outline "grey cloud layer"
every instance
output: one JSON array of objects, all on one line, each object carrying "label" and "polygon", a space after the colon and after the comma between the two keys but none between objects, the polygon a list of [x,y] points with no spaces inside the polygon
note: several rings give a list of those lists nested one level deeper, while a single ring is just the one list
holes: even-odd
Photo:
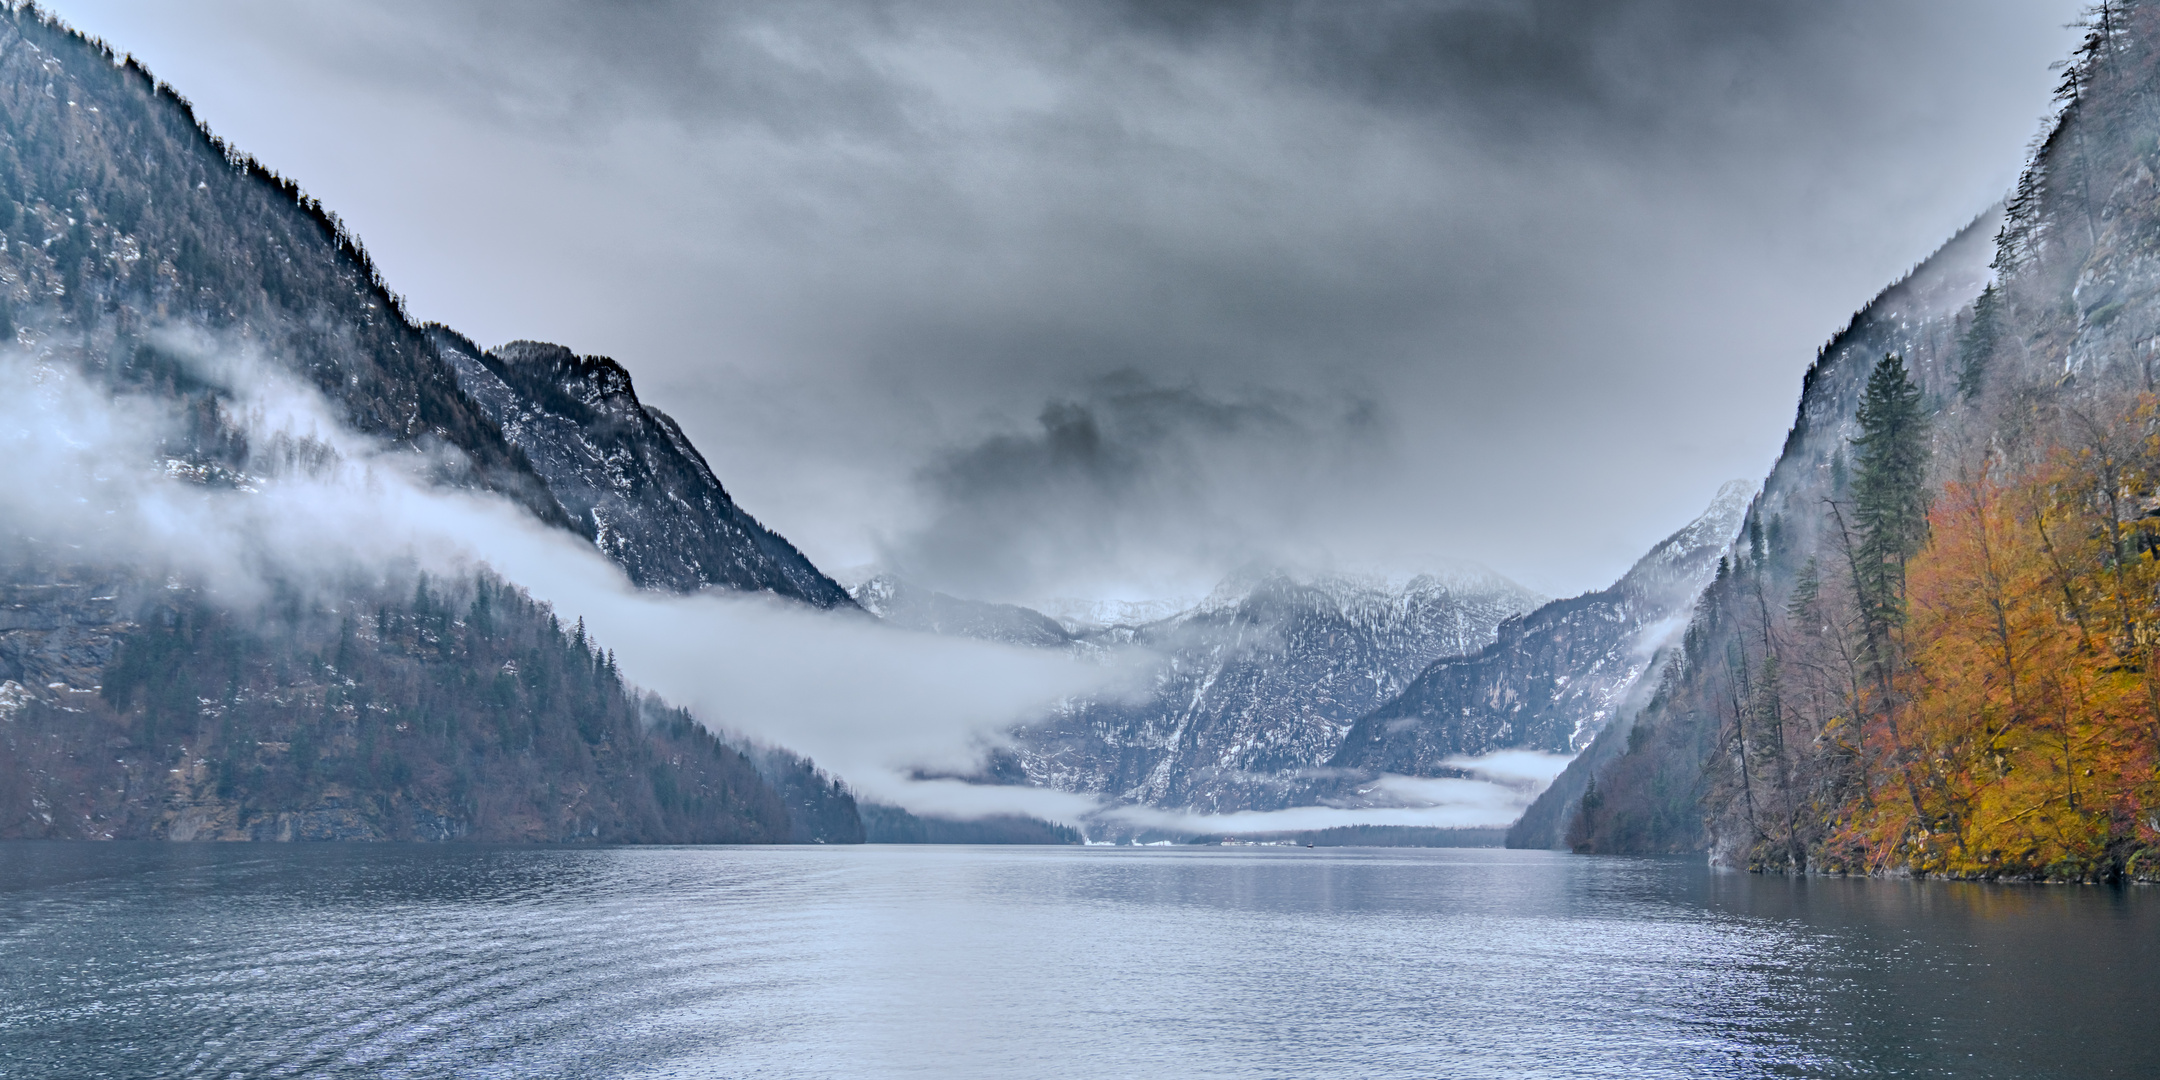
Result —
[{"label": "grey cloud layer", "polygon": [[[1481,560],[1554,593],[1598,585],[1775,449],[1812,348],[1853,309],[2006,188],[2043,108],[2074,3],[1859,2],[959,3],[206,5],[175,13],[139,0],[80,0],[62,13],[143,57],[194,98],[212,124],[343,211],[419,310],[492,341],[541,336],[624,360],[650,398],[677,414],[745,505],[832,567],[892,554],[958,591],[1016,599],[1176,578],[1271,554],[1388,563],[1441,554]],[[1147,410],[1102,380],[1121,370],[1191,408]],[[1091,465],[1058,448],[1085,418],[1100,439]],[[1369,427],[1344,423],[1354,402],[1372,403]],[[1246,410],[1226,429],[1206,404]]]},{"label": "grey cloud layer", "polygon": [[[915,477],[925,514],[920,525],[883,552],[884,561],[910,580],[983,595],[1036,598],[1042,582],[1056,582],[1075,596],[1137,598],[1202,595],[1226,567],[1257,561],[1320,562],[1328,553],[1312,523],[1344,509],[1318,494],[1332,478],[1358,473],[1385,459],[1391,434],[1375,402],[1356,399],[1320,402],[1285,396],[1229,400],[1210,397],[1193,388],[1156,386],[1138,372],[1124,371],[1099,380],[1074,397],[1053,401],[1041,411],[1032,430],[1001,433],[939,456]],[[1129,556],[1141,547],[1152,549],[1143,561]]]}]

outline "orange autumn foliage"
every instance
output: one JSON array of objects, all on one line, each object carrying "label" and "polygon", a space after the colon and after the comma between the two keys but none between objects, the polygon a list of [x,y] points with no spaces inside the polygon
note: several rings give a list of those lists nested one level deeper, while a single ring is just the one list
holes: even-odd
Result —
[{"label": "orange autumn foliage", "polygon": [[[1867,781],[1849,794],[1828,849],[1846,854],[1851,869],[1901,869],[1961,876],[2024,874],[2074,879],[2125,865],[2159,842],[2160,732],[2160,523],[2132,493],[2153,490],[2136,462],[2160,460],[2148,438],[2121,454],[2100,443],[2083,449],[2058,449],[2020,466],[1992,456],[1945,486],[1932,506],[1930,542],[1906,570],[1906,618],[1896,634],[1899,663],[1892,702],[1874,701],[1861,737]],[[2141,430],[2154,411],[2149,401],[2118,430]]]}]

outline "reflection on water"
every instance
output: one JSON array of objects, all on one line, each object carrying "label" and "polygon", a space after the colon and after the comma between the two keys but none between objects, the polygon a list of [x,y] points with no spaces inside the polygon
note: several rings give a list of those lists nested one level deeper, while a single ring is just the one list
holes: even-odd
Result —
[{"label": "reflection on water", "polygon": [[1711,872],[1691,860],[1628,860],[1478,850],[944,848],[593,849],[0,844],[0,1076],[1253,1077],[1365,1076],[2136,1076],[2160,1074],[2147,1034],[2160,1012],[2160,907],[2148,890],[1769,879]]}]

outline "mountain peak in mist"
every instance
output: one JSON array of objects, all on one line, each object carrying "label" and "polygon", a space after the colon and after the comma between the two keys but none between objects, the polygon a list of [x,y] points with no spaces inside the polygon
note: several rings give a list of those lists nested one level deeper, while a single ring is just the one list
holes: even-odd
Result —
[{"label": "mountain peak in mist", "polygon": [[1140,693],[1068,700],[1052,714],[1015,729],[1005,769],[1033,783],[1135,803],[1208,812],[1279,808],[1300,796],[1306,773],[1328,761],[1355,719],[1392,696],[1433,659],[1473,651],[1492,641],[1498,627],[1543,599],[1491,572],[1429,573],[1398,581],[1378,575],[1296,572],[1257,566],[1226,579],[1206,599],[1169,615],[1075,630],[1079,642],[1114,652],[1149,673]]},{"label": "mountain peak in mist", "polygon": [[1062,625],[1044,614],[1021,606],[969,600],[914,585],[888,573],[880,573],[854,585],[849,591],[858,606],[892,626],[903,629],[1037,647],[1059,647],[1071,644],[1075,639]]}]

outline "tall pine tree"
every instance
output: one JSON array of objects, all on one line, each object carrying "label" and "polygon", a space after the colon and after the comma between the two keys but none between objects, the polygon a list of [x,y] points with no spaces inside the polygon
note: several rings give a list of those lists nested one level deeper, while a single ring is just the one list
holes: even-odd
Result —
[{"label": "tall pine tree", "polygon": [[1902,765],[1895,681],[1901,658],[1902,631],[1906,614],[1906,567],[1927,540],[1929,500],[1927,481],[1929,424],[1919,388],[1912,382],[1900,355],[1891,353],[1872,369],[1857,415],[1862,434],[1853,441],[1856,453],[1852,478],[1853,515],[1860,534],[1857,546],[1849,549],[1865,634],[1865,658],[1878,689],[1878,703],[1892,756],[1881,764],[1900,776],[1916,820],[1929,820],[1915,777]]},{"label": "tall pine tree", "polygon": [[1987,367],[1995,351],[2000,332],[2000,312],[2001,302],[1997,287],[1991,284],[1986,287],[1974,304],[1972,319],[1959,340],[1959,366],[1958,387],[1961,396],[1968,402],[1978,398],[1984,387]]},{"label": "tall pine tree", "polygon": [[1871,372],[1858,413],[1861,435],[1852,441],[1856,451],[1852,481],[1854,519],[1860,533],[1856,587],[1871,623],[1886,629],[1903,623],[1905,567],[1927,539],[1929,500],[1927,477],[1929,451],[1929,423],[1918,387],[1911,380],[1900,355],[1887,354]]}]

